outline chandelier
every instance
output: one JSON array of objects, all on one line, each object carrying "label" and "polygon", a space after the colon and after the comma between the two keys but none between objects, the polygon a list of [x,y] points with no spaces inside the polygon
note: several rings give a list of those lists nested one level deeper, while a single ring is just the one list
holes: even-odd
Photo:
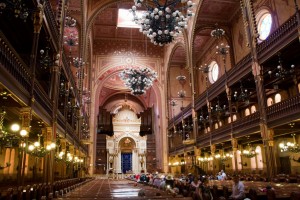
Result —
[{"label": "chandelier", "polygon": [[283,67],[281,58],[281,54],[279,51],[278,56],[278,65],[276,69],[274,70],[269,70],[268,73],[270,76],[274,73],[277,78],[286,78],[284,77],[288,76],[294,75],[295,67],[296,66],[292,64],[290,67],[290,69],[287,69]]},{"label": "chandelier", "polygon": [[291,134],[293,138],[293,142],[281,142],[279,145],[281,153],[282,152],[284,152],[289,151],[293,153],[300,153],[300,148],[299,144],[296,143],[296,137],[295,139],[296,134]]},{"label": "chandelier", "polygon": [[75,27],[76,25],[76,19],[72,18],[74,17],[66,16],[65,19],[65,27]]},{"label": "chandelier", "polygon": [[213,160],[213,157],[200,157],[198,158],[199,162],[206,163],[207,163]]},{"label": "chandelier", "polygon": [[222,29],[217,27],[217,23],[216,26],[216,28],[215,29],[211,31],[211,36],[215,38],[220,39],[223,35],[224,37],[225,31]]},{"label": "chandelier", "polygon": [[248,144],[246,149],[242,151],[242,154],[240,155],[247,157],[248,158],[252,158],[256,156],[257,154],[257,153],[250,144]]},{"label": "chandelier", "polygon": [[236,92],[235,90],[234,95],[235,100],[245,102],[246,104],[250,104],[249,103],[250,100],[249,100],[251,93],[252,92],[250,92],[246,89],[244,89],[241,80],[240,82],[240,92],[239,94],[237,90]]},{"label": "chandelier", "polygon": [[73,63],[74,67],[79,68],[85,65],[85,62],[81,59],[83,58],[75,57],[73,59]]},{"label": "chandelier", "polygon": [[[181,34],[183,29],[187,27],[187,23],[189,18],[195,14],[190,10],[195,4],[190,0],[165,0],[163,4],[156,0],[149,1],[145,0],[134,0],[135,4],[130,10],[133,14],[135,23],[141,26],[140,31],[150,39],[153,44],[162,46],[172,42],[174,38]],[[137,15],[137,8],[142,6],[147,9],[140,19]],[[181,1],[181,6],[177,5]]]},{"label": "chandelier", "polygon": [[125,69],[119,74],[120,78],[124,81],[125,86],[131,89],[131,93],[134,95],[141,95],[145,93],[147,89],[148,89],[153,85],[153,81],[157,78],[157,72],[149,68],[142,68],[138,67],[140,68],[133,68]]},{"label": "chandelier", "polygon": [[224,162],[228,160],[233,158],[233,155],[230,153],[225,153],[223,147],[222,150],[219,150],[219,153],[215,155],[215,158],[221,160],[219,161]]},{"label": "chandelier", "polygon": [[21,0],[1,0],[0,3],[0,14],[1,14],[7,10],[11,11],[16,18],[19,18],[24,20],[25,22],[29,14],[29,11],[25,3]]}]

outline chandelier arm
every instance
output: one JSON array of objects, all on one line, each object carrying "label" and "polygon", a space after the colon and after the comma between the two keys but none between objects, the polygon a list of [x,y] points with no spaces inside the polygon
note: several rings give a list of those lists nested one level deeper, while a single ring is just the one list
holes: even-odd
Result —
[{"label": "chandelier arm", "polygon": [[[159,1],[157,0],[153,0],[154,4],[158,7],[162,7],[159,3]],[[168,0],[166,0],[166,1],[167,1]],[[153,8],[152,7],[152,9],[153,9]]]},{"label": "chandelier arm", "polygon": [[166,0],[165,5],[165,7],[173,6],[171,7],[175,8],[176,4],[180,2],[180,0],[176,0],[170,1]]}]

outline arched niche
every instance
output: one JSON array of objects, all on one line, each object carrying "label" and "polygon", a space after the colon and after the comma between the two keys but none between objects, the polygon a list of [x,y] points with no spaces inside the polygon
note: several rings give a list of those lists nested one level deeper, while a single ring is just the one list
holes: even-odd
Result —
[{"label": "arched niche", "polygon": [[170,56],[170,61],[167,74],[167,90],[169,109],[169,117],[170,119],[174,117],[179,114],[182,108],[188,105],[191,101],[191,95],[190,76],[188,68],[187,70],[186,54],[186,50],[183,44],[177,44],[174,48]]}]

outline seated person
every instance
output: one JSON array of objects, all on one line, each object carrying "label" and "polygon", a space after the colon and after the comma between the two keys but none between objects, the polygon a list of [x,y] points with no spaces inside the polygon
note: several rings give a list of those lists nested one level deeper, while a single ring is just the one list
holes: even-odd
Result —
[{"label": "seated person", "polygon": [[217,180],[223,180],[223,177],[221,172],[219,172],[217,176]]},{"label": "seated person", "polygon": [[228,198],[231,199],[237,200],[241,200],[245,199],[246,195],[245,197],[245,189],[244,185],[240,180],[238,175],[234,175],[233,178],[233,183],[234,181],[232,188],[232,195]]}]

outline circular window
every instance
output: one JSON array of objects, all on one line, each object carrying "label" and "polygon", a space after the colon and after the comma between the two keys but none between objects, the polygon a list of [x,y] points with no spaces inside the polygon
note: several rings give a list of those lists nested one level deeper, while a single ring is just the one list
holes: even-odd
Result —
[{"label": "circular window", "polygon": [[210,65],[209,69],[210,67],[209,73],[209,77],[210,83],[213,83],[217,81],[219,74],[219,68],[218,64],[214,61],[213,62],[212,61]]},{"label": "circular window", "polygon": [[267,10],[261,10],[257,15],[258,23],[258,27],[259,39],[261,40],[265,40],[269,35],[271,30],[272,22],[272,18],[271,13]]}]

